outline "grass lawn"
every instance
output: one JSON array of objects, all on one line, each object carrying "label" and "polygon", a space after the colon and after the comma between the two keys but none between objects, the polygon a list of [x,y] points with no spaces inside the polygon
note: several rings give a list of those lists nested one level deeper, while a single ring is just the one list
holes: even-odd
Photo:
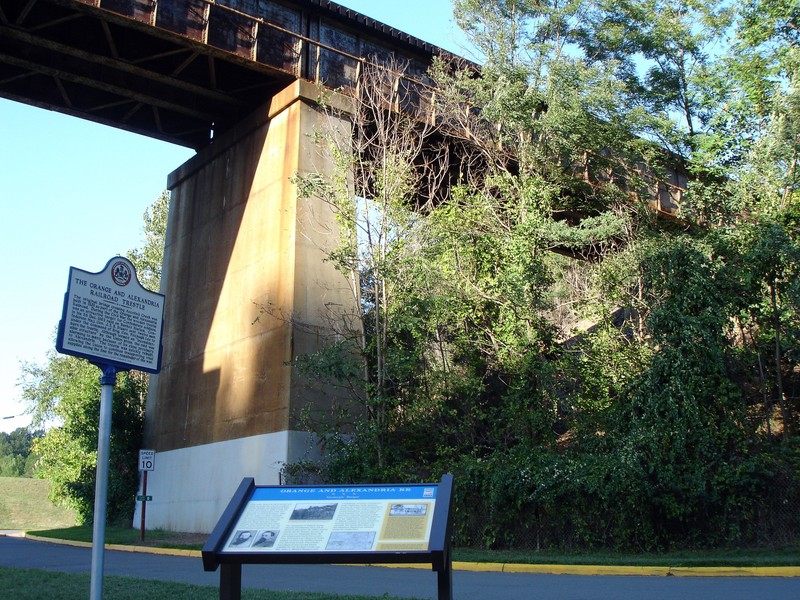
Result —
[{"label": "grass lawn", "polygon": [[[140,530],[127,527],[109,526],[105,527],[105,543],[110,544],[134,546],[147,546],[179,549],[200,550],[208,536],[204,534],[178,533],[160,530],[148,530],[145,534],[145,541],[141,540]],[[88,543],[92,542],[93,530],[92,525],[82,525],[62,528],[42,529],[26,529],[27,533],[35,536]]]},{"label": "grass lawn", "polygon": [[[697,567],[703,566],[722,567],[800,566],[800,546],[784,548],[742,548],[696,551],[676,551],[668,553],[625,554],[621,553],[567,553],[523,551],[491,551],[455,548],[453,555],[454,561],[535,564]],[[53,505],[48,499],[49,483],[43,480],[19,478],[0,478],[0,529],[20,529],[37,536],[87,542],[92,542],[92,526],[75,526],[75,516],[73,512]],[[147,531],[144,542],[140,541],[139,531],[128,527],[107,526],[105,543],[200,550],[207,536],[194,534],[179,534],[163,531]]]},{"label": "grass lawn", "polygon": [[0,529],[18,529],[23,530],[68,527],[76,524],[76,515],[72,510],[53,505],[48,498],[51,483],[40,479],[0,477]]},{"label": "grass lawn", "polygon": [[[4,597],[16,600],[71,600],[88,597],[91,585],[90,575],[8,568],[0,566],[0,577]],[[190,600],[219,600],[219,587],[174,583],[113,576],[104,576],[103,581],[103,599],[108,600],[136,600],[151,599]],[[242,600],[394,600],[389,596],[364,596],[342,595],[332,596],[328,594],[292,592],[277,592],[262,590],[245,590],[242,591]]]},{"label": "grass lawn", "polygon": [[[515,552],[498,552],[464,549],[454,550],[454,561],[538,564],[661,566],[679,567],[684,566],[800,566],[800,547],[777,549],[736,549],[650,554]],[[74,526],[75,513],[53,506],[47,498],[49,483],[39,480],[0,477],[0,529],[20,529],[37,536],[87,542],[92,542],[92,526]],[[17,600],[69,600],[89,597],[90,575],[0,567],[3,596]],[[105,576],[102,593],[106,600],[140,600],[144,598],[169,598],[173,600],[216,600],[219,596],[219,587],[203,586],[111,576]],[[127,527],[107,526],[106,531],[106,544],[139,545],[200,550],[207,536],[160,531],[147,531],[145,543],[140,542],[140,531]],[[361,596],[255,590],[242,590],[242,598],[248,600],[400,600],[389,596]]]},{"label": "grass lawn", "polygon": [[632,554],[627,553],[591,552],[565,554],[557,552],[487,551],[468,549],[454,549],[454,560],[470,562],[490,562],[532,564],[626,566],[711,567],[761,567],[800,566],[800,546],[774,549],[757,548],[719,549]]},{"label": "grass lawn", "polygon": [[[667,553],[628,554],[624,553],[571,553],[520,551],[492,551],[456,548],[453,552],[453,561],[532,564],[639,566],[701,567],[754,567],[777,566],[800,566],[800,546],[774,549],[759,548],[721,549],[698,551],[678,551]],[[180,534],[157,530],[147,532],[144,545],[171,548],[200,550],[207,536],[202,535]],[[76,541],[91,542],[92,529],[89,525],[59,529],[28,531],[33,535]],[[139,531],[130,528],[106,527],[106,544],[141,545]]]}]

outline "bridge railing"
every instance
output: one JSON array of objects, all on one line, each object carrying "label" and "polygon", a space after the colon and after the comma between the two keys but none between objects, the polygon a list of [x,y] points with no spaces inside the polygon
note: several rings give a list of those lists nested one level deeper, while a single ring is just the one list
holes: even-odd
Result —
[{"label": "bridge railing", "polygon": [[[390,96],[395,109],[417,113],[426,120],[435,120],[435,90],[427,74],[428,64],[419,57],[405,56],[367,36],[341,26],[322,15],[311,15],[297,7],[266,0],[76,0],[82,3],[104,9],[223,51],[251,64],[255,63],[271,71],[306,80],[349,94],[357,94],[367,71],[372,67],[390,70],[390,65],[403,65],[403,71],[392,71],[392,90]],[[662,214],[675,215],[685,192],[686,177],[676,171],[667,173],[665,177],[653,178],[649,200],[650,207]]]},{"label": "bridge railing", "polygon": [[77,0],[82,3],[101,8],[213,47],[276,71],[315,82],[330,88],[352,93],[357,90],[366,65],[381,66],[395,62],[408,64],[405,72],[396,74],[397,105],[430,107],[433,91],[426,74],[428,64],[418,58],[398,55],[394,50],[371,39],[340,27],[321,16],[311,18],[298,8],[267,0],[175,0],[168,2],[153,0]]}]

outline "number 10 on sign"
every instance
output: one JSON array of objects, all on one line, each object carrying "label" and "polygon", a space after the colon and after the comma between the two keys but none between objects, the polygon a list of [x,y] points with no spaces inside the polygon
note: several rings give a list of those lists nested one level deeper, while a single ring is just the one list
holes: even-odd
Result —
[{"label": "number 10 on sign", "polygon": [[148,472],[154,470],[155,460],[155,450],[139,449],[139,470],[143,471],[142,486],[142,495],[137,497],[137,501],[141,498],[142,505],[141,510],[140,540],[144,541],[145,533],[146,502],[153,497],[147,495],[147,480]]},{"label": "number 10 on sign", "polygon": [[144,471],[154,471],[155,455],[155,450],[139,450],[139,470]]}]

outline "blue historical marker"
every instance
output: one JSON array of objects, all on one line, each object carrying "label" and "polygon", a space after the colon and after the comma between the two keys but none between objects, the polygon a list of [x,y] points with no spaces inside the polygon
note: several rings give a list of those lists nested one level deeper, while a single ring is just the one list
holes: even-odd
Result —
[{"label": "blue historical marker", "polygon": [[134,369],[156,374],[160,370],[161,358],[161,341],[165,297],[161,294],[146,290],[138,281],[133,263],[123,257],[115,257],[108,261],[103,271],[94,273],[71,267],[67,292],[65,298],[56,346],[59,352],[85,358],[97,365],[113,365],[119,371]]},{"label": "blue historical marker", "polygon": [[101,272],[94,273],[71,267],[55,348],[61,353],[84,358],[101,368],[101,390],[94,517],[90,600],[102,600],[102,593],[105,528],[110,446],[111,410],[117,372],[134,369],[154,373],[159,372],[161,363],[164,302],[164,296],[144,289],[138,281],[134,265],[125,257],[113,257]]}]

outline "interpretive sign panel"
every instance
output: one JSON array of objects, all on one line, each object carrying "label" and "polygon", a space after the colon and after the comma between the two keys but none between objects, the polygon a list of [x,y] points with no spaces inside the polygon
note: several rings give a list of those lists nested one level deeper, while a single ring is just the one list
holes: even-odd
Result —
[{"label": "interpretive sign panel", "polygon": [[211,572],[221,566],[221,598],[239,598],[242,564],[267,564],[318,563],[341,564],[356,562],[377,563],[429,563],[438,574],[439,600],[450,600],[452,596],[452,562],[450,552],[450,518],[453,482],[453,475],[444,475],[440,483],[408,484],[309,486],[256,486],[252,478],[244,479],[202,550],[204,569]]},{"label": "interpretive sign panel", "polygon": [[310,487],[256,488],[229,536],[222,552],[304,552],[391,551],[428,550],[438,485],[398,485],[394,486]]},{"label": "interpretive sign panel", "polygon": [[164,302],[164,295],[145,290],[138,281],[133,263],[123,257],[115,257],[108,261],[103,271],[94,273],[71,267],[68,286],[58,332],[56,347],[59,352],[85,358],[94,363],[113,365],[121,370],[134,369],[154,373],[160,371]]}]

